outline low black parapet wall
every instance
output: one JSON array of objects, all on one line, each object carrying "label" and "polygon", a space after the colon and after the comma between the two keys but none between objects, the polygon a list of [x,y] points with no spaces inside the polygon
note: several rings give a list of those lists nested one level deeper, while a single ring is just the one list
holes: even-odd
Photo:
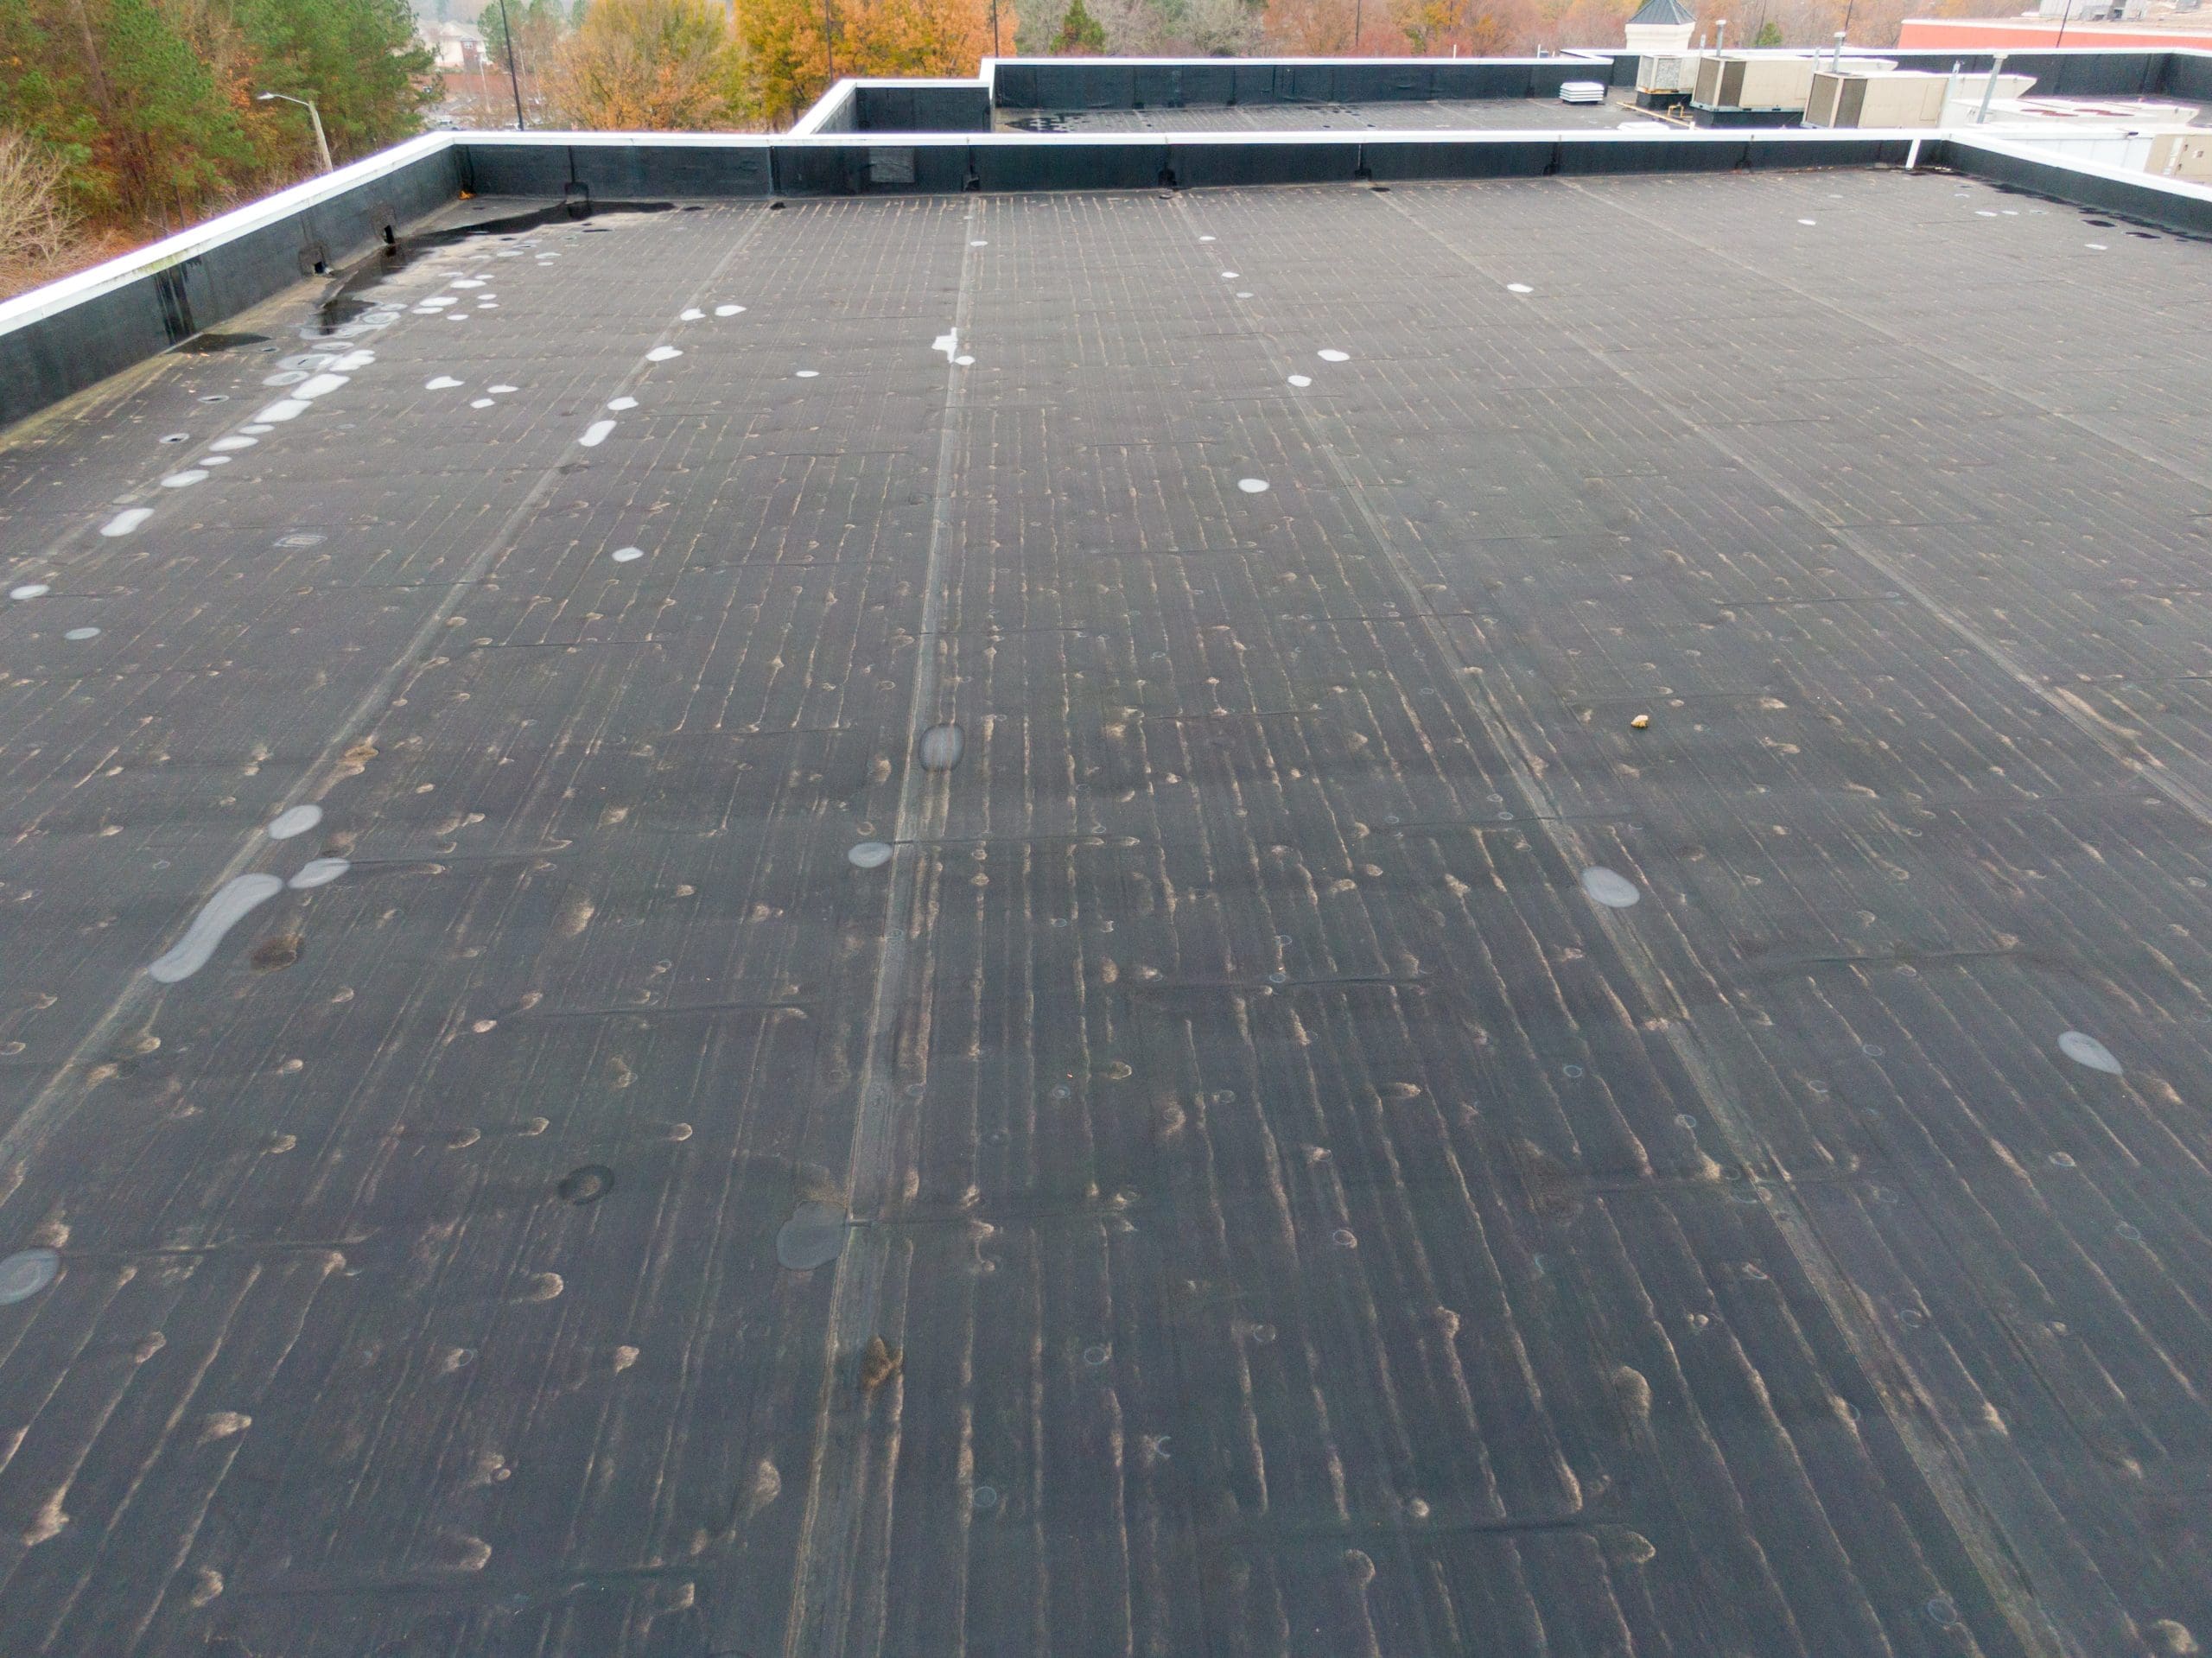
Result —
[{"label": "low black parapet wall", "polygon": [[592,201],[1164,187],[1677,171],[1893,164],[1904,161],[1910,142],[1892,134],[1840,132],[1577,133],[1444,132],[1384,136],[1107,134],[1041,138],[1022,134],[933,137],[921,134],[837,134],[717,144],[688,138],[529,143],[468,134],[457,143],[461,185],[475,194],[569,200],[582,208]]},{"label": "low black parapet wall", "polygon": [[784,136],[446,134],[417,140],[110,264],[0,306],[0,424],[13,422],[211,327],[314,273],[333,273],[466,194],[564,202],[581,217],[595,203],[939,193],[1132,189],[1900,165],[1942,166],[2190,234],[2212,237],[2212,192],[2038,153],[2029,145],[1953,135],[1843,131],[1444,131],[1357,136],[1336,133],[1152,134],[901,133],[832,130]]},{"label": "low black parapet wall", "polygon": [[[1173,61],[1120,59],[1000,59],[987,66],[995,102],[1001,108],[1047,111],[1120,110],[1262,104],[1313,104],[1555,97],[1562,82],[1574,79],[1615,82],[1619,66],[1608,55],[1533,59],[1210,60]],[[1635,59],[1628,57],[1627,81],[1633,82]]]},{"label": "low black parapet wall", "polygon": [[1961,137],[1930,142],[1923,148],[1922,162],[2050,199],[2106,213],[2188,236],[2212,240],[2212,192],[2142,173],[2100,165],[2072,162],[2039,153],[2035,146],[1995,139]]},{"label": "low black parapet wall", "polygon": [[[1534,59],[1240,60],[1014,59],[993,60],[984,67],[999,109],[1068,111],[1266,105],[1554,98],[1567,79],[1595,79],[1622,87],[1634,85],[1638,56],[1624,51],[1586,51],[1573,56]],[[2005,71],[2034,75],[2038,94],[2069,96],[2165,96],[2212,99],[2212,52],[2086,49],[2007,52]],[[1854,48],[1854,54],[1875,54],[1911,69],[1986,74],[1995,60],[1993,52]]]},{"label": "low black parapet wall", "polygon": [[12,422],[209,328],[308,276],[336,270],[453,200],[461,188],[455,152],[441,139],[421,139],[166,241],[140,256],[63,281],[0,308],[0,426]]}]

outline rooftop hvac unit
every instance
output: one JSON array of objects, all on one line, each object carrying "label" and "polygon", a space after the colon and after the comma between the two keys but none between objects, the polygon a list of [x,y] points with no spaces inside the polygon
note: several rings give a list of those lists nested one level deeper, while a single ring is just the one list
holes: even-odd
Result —
[{"label": "rooftop hvac unit", "polygon": [[1639,58],[1636,89],[1638,93],[1690,93],[1695,89],[1700,54],[1685,53],[1645,55]]},{"label": "rooftop hvac unit", "polygon": [[1847,58],[1819,67],[1812,57],[1715,54],[1705,57],[1700,63],[1694,103],[1707,108],[1800,111],[1806,109],[1816,67],[1863,74],[1896,69],[1894,61],[1865,58]]},{"label": "rooftop hvac unit", "polygon": [[1559,95],[1561,101],[1572,104],[1602,104],[1606,101],[1607,89],[1605,83],[1592,80],[1570,80],[1561,83]]},{"label": "rooftop hvac unit", "polygon": [[2163,176],[2212,181],[2212,136],[2190,132],[2176,132],[2162,135],[2154,140],[2150,151],[2147,170]]},{"label": "rooftop hvac unit", "polygon": [[1820,70],[1813,78],[1804,118],[1806,126],[1830,128],[1933,128],[1942,124],[1947,91],[1952,86],[1951,76],[1908,71],[1871,76]]}]

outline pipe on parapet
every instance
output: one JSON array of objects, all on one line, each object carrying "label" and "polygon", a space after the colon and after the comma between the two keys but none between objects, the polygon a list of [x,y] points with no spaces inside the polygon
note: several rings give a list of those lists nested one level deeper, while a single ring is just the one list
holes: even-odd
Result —
[{"label": "pipe on parapet", "polygon": [[1976,118],[1976,124],[1986,124],[1993,99],[1995,88],[2006,56],[2004,51],[1995,53]]}]

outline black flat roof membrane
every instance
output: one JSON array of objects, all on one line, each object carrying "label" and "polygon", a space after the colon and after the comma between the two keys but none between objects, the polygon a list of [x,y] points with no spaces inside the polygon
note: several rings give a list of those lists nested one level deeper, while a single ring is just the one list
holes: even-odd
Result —
[{"label": "black flat roof membrane", "polygon": [[4,452],[5,916],[0,1301],[0,1642],[11,1655],[2176,1655],[2209,1641],[2212,682],[2212,248],[1943,176],[1842,172],[1193,193],[828,200],[528,220],[533,203],[462,203],[507,228],[437,242],[323,316],[313,283],[226,326],[267,340],[160,360],[16,431]]}]

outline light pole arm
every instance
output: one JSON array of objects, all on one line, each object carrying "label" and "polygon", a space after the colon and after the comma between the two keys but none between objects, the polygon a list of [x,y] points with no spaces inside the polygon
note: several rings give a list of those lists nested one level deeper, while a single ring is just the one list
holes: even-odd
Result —
[{"label": "light pole arm", "polygon": [[329,174],[334,170],[334,165],[317,108],[313,101],[291,95],[269,92],[256,94],[257,101],[283,101],[294,103],[307,110],[310,117],[322,174]]}]

